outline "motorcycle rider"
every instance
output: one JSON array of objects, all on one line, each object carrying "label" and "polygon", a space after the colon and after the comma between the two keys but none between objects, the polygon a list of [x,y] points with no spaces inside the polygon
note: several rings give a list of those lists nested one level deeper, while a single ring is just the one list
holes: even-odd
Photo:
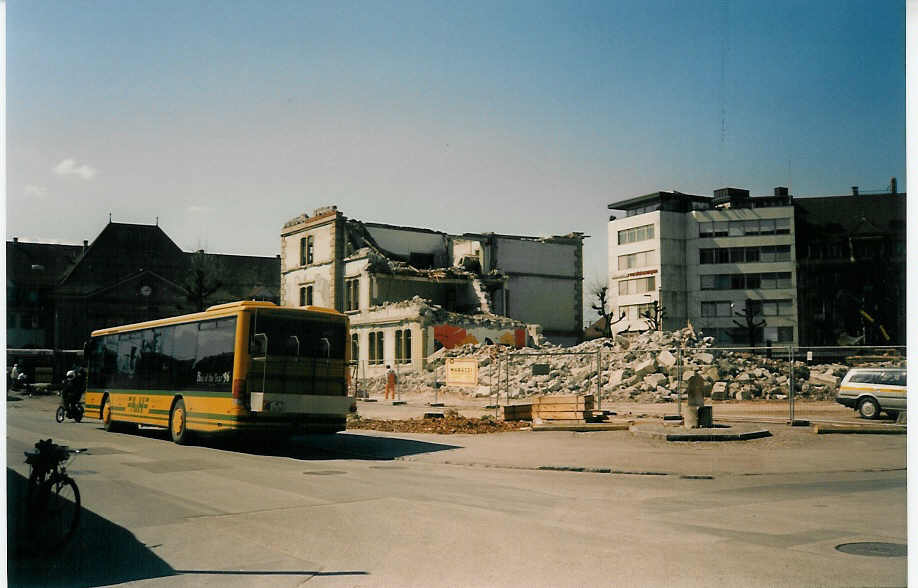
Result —
[{"label": "motorcycle rider", "polygon": [[61,392],[62,404],[69,415],[72,411],[72,408],[79,402],[83,394],[82,379],[77,377],[77,373],[73,370],[69,370],[66,375],[66,379]]}]

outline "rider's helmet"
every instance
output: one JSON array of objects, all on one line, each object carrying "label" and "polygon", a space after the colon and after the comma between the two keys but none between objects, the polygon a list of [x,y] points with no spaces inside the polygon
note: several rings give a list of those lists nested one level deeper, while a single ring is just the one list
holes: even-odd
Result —
[{"label": "rider's helmet", "polygon": [[66,378],[68,379],[72,379],[75,378],[76,375],[74,371],[73,370],[69,370],[66,374]]}]

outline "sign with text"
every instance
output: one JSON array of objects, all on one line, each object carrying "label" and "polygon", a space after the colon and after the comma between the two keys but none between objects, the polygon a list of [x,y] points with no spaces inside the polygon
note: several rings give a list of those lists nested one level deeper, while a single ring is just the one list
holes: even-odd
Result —
[{"label": "sign with text", "polygon": [[447,358],[445,366],[446,368],[446,384],[460,386],[478,386],[478,363],[477,359],[467,359]]}]

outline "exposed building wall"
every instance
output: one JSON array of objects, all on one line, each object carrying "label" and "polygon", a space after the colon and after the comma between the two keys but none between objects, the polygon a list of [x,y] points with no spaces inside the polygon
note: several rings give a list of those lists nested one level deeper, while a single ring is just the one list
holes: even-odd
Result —
[{"label": "exposed building wall", "polygon": [[380,247],[386,251],[407,258],[412,252],[417,253],[432,254],[437,265],[445,265],[447,261],[446,235],[438,232],[404,227],[388,227],[370,223],[364,223],[365,228]]},{"label": "exposed building wall", "polygon": [[508,276],[506,315],[523,321],[542,325],[544,334],[550,339],[563,339],[565,343],[576,343],[581,335],[583,318],[582,291],[583,285],[582,238],[562,238],[542,239],[518,238],[495,235],[490,242],[490,255],[497,267]]},{"label": "exposed building wall", "polygon": [[[420,297],[448,310],[463,313],[501,313],[529,323],[538,323],[552,340],[574,344],[581,334],[582,312],[582,238],[580,234],[545,239],[488,234],[453,236],[433,230],[350,221],[332,207],[318,210],[313,217],[303,215],[285,224],[281,237],[281,278],[282,304],[293,307],[299,304],[301,287],[312,286],[313,305],[336,308],[350,315],[362,349],[368,344],[367,331],[390,319],[378,314],[379,307]],[[311,263],[300,263],[300,241],[310,236],[313,240],[313,259]],[[348,308],[347,284],[359,279],[359,307]],[[425,327],[412,342],[424,341],[425,350],[435,344]],[[481,330],[481,323],[472,323],[482,337],[505,336],[504,330]],[[480,263],[460,264],[461,259],[475,256]],[[396,319],[409,322],[416,319],[409,316]]]},{"label": "exposed building wall", "polygon": [[509,315],[526,323],[537,323],[541,325],[546,336],[553,341],[552,335],[563,334],[570,335],[572,318],[577,314],[576,301],[577,281],[537,276],[511,276],[508,288]]}]

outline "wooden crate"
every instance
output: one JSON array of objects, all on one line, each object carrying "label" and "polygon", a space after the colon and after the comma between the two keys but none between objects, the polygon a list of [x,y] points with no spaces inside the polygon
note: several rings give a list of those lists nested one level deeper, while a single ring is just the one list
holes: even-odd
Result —
[{"label": "wooden crate", "polygon": [[516,405],[507,405],[503,407],[504,413],[504,420],[507,421],[532,421],[532,404],[518,404]]},{"label": "wooden crate", "polygon": [[532,417],[534,422],[543,422],[560,420],[569,421],[585,421],[593,417],[593,395],[574,395],[572,396],[543,396],[535,398],[532,407]]}]

